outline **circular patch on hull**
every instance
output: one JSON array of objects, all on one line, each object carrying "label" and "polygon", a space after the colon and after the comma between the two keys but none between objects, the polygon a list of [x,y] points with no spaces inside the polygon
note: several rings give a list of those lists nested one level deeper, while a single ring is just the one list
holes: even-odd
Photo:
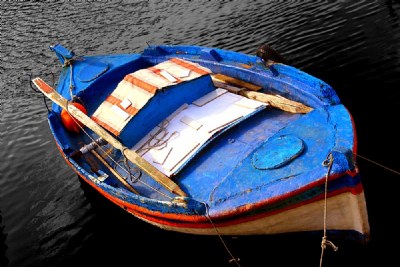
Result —
[{"label": "circular patch on hull", "polygon": [[297,157],[302,153],[304,149],[304,145],[303,141],[299,138],[295,136],[291,135],[284,135],[271,139],[267,140],[261,147],[257,149],[253,155],[252,160],[253,166],[258,169],[262,170],[266,170],[279,168],[287,164]]}]

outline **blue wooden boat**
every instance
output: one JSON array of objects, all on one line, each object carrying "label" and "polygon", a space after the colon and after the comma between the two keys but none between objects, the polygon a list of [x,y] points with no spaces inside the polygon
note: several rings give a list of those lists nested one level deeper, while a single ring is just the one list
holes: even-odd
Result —
[{"label": "blue wooden boat", "polygon": [[354,123],[348,110],[343,106],[334,90],[325,82],[277,60],[264,45],[254,56],[210,47],[161,45],[147,47],[142,53],[80,56],[58,44],[50,47],[61,61],[62,68],[56,90],[38,77],[32,81],[54,103],[47,119],[56,144],[67,163],[82,179],[112,202],[138,218],[163,229],[192,234],[207,235],[255,235],[302,232],[325,233],[367,241],[369,236],[369,224],[363,187],[355,159],[357,143]]}]

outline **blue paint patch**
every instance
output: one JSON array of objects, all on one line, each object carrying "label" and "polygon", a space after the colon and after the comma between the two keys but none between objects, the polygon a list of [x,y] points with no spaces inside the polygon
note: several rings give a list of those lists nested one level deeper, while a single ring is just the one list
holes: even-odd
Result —
[{"label": "blue paint patch", "polygon": [[95,60],[89,60],[91,59],[87,57],[85,66],[81,69],[78,75],[78,79],[82,82],[89,82],[99,77],[106,72],[109,68],[109,64],[101,61]]},{"label": "blue paint patch", "polygon": [[287,164],[297,157],[303,152],[304,148],[303,141],[295,136],[291,135],[284,135],[278,137],[271,140],[266,141],[254,154],[252,158],[252,162],[254,167],[261,170],[266,170],[279,168]]}]

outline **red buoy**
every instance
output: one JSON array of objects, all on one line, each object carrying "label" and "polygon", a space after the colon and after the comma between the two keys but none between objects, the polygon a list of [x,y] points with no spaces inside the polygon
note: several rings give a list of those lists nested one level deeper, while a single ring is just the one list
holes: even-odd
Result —
[{"label": "red buoy", "polygon": [[[76,119],[72,118],[72,117],[69,113],[69,112],[64,109],[61,112],[61,119],[64,126],[68,131],[72,132],[79,133],[81,129],[79,126],[83,127],[83,124],[81,123]],[[73,105],[84,113],[87,114],[87,111],[85,107],[81,104],[76,102],[71,102],[73,103],[69,103],[69,105]]]}]

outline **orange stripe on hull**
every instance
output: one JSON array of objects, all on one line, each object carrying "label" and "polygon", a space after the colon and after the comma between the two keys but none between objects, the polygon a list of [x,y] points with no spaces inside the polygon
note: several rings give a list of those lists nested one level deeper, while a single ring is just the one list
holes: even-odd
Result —
[{"label": "orange stripe on hull", "polygon": [[[98,187],[95,183],[89,180],[77,171],[75,167],[68,161],[68,158],[64,157],[68,165],[72,167],[74,171],[96,190],[115,204],[139,218],[158,224],[173,227],[207,229],[205,228],[220,227],[236,225],[276,214],[320,200],[324,198],[323,194],[303,202],[299,203],[277,210],[264,212],[249,216],[245,215],[239,218],[232,220],[228,220],[229,217],[236,216],[245,211],[255,210],[259,208],[262,204],[266,205],[266,202],[247,206],[242,209],[235,210],[234,212],[229,212],[212,217],[213,223],[212,225],[206,216],[200,215],[187,215],[155,212],[133,204],[124,201],[112,195]],[[328,198],[346,192],[350,192],[356,195],[363,192],[363,187],[359,183],[356,187],[346,188],[328,194]],[[63,155],[64,155],[62,151],[56,142],[58,148]],[[217,222],[217,220],[221,220],[222,218],[224,222]]]}]

